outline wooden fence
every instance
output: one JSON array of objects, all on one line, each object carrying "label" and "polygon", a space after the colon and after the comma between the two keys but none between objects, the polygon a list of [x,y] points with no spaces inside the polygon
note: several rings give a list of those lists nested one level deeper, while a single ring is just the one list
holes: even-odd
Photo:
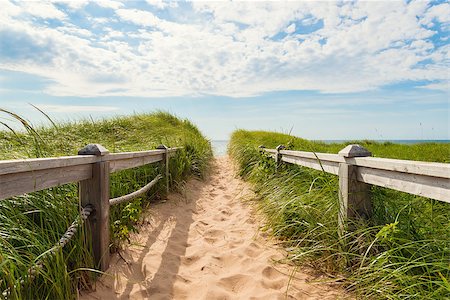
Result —
[{"label": "wooden fence", "polygon": [[450,203],[450,164],[380,158],[370,157],[372,153],[359,145],[349,145],[336,154],[320,153],[285,150],[285,146],[281,145],[274,149],[265,149],[262,145],[260,149],[274,158],[278,165],[284,162],[327,172],[339,176],[339,197],[340,201],[339,220],[340,227],[343,231],[347,218],[368,217],[372,211],[372,205],[370,199],[370,185],[374,185],[388,188],[445,202]]},{"label": "wooden fence", "polygon": [[164,163],[165,169],[165,174],[167,192],[169,187],[169,157],[175,154],[179,148],[168,148],[162,144],[156,150],[133,152],[111,153],[102,146],[97,144],[89,144],[78,152],[79,156],[72,156],[16,160],[8,160],[0,161],[0,200],[26,193],[33,192],[69,183],[79,182],[79,199],[82,207],[90,206],[93,208],[92,213],[87,221],[87,227],[91,232],[94,259],[102,272],[109,267],[109,245],[110,241],[109,228],[109,214],[110,206],[119,203],[130,200],[146,191],[158,181],[163,176],[159,175],[142,189],[129,195],[110,200],[110,173],[158,162]]}]

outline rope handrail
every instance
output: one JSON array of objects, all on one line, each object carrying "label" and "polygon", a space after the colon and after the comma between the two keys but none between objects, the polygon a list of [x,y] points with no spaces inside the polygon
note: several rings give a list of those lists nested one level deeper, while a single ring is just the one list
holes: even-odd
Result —
[{"label": "rope handrail", "polygon": [[[62,236],[58,242],[58,243],[47,251],[43,253],[35,265],[34,265],[28,269],[26,277],[30,280],[33,280],[36,276],[40,269],[44,268],[44,259],[53,255],[59,250],[63,248],[73,237],[76,233],[79,226],[83,224],[85,220],[89,217],[93,210],[93,208],[91,205],[87,205],[80,211],[80,215],[75,219]],[[1,295],[5,298],[8,298],[11,292],[11,287],[9,287],[3,291]],[[21,277],[16,284],[12,287],[15,289],[19,286],[24,284],[26,279]]]},{"label": "rope handrail", "polygon": [[159,181],[159,180],[164,177],[160,174],[159,174],[151,181],[148,184],[136,191],[126,195],[110,199],[109,202],[110,205],[115,205],[121,203],[130,201],[135,198],[145,193]]}]

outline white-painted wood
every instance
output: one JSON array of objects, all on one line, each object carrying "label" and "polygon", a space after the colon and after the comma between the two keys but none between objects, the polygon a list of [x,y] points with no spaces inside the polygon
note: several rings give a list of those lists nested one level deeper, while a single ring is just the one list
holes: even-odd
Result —
[{"label": "white-painted wood", "polygon": [[357,179],[362,182],[401,191],[412,194],[434,199],[450,203],[450,181],[446,178],[440,178],[422,175],[405,173],[401,172],[376,169],[364,167],[357,167]]},{"label": "white-painted wood", "polygon": [[59,168],[43,169],[34,171],[0,175],[0,199],[4,199],[13,196],[45,189],[65,184],[88,179],[92,177],[92,164],[86,164],[82,165],[76,165]]},{"label": "white-painted wood", "polygon": [[310,158],[306,158],[288,155],[282,155],[282,156],[281,160],[285,162],[294,164],[298,165],[315,169],[320,171],[324,171],[331,174],[338,175],[339,169],[339,163],[331,161],[320,160]]}]

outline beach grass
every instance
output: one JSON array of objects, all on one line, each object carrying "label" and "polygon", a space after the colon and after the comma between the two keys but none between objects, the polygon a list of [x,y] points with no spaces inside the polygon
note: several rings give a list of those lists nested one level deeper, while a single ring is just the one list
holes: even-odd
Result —
[{"label": "beach grass", "polygon": [[273,159],[259,152],[258,146],[263,145],[271,149],[283,143],[288,149],[317,152],[336,153],[348,144],[358,143],[372,152],[374,157],[379,157],[450,163],[450,145],[434,143],[406,145],[368,141],[355,141],[338,144],[332,144],[310,141],[284,134],[271,132],[238,130],[233,133],[229,146],[229,154],[238,163],[240,175],[252,184],[259,198],[258,203],[260,209],[266,214],[266,224],[265,229],[281,240],[289,254],[288,261],[301,265],[306,265],[329,276],[330,280],[341,284],[357,298],[380,299],[449,299],[450,292],[450,204],[379,187],[372,187],[371,194],[374,209],[372,217],[368,220],[353,224],[354,230],[341,237],[338,233],[338,176],[299,166],[284,164],[275,172],[275,163]]},{"label": "beach grass", "polygon": [[[9,290],[11,299],[75,299],[79,289],[88,288],[92,285],[94,277],[99,274],[95,269],[85,233],[81,226],[73,240],[53,257],[43,259],[44,266],[33,280],[27,276],[27,271],[39,261],[43,254],[56,244],[67,228],[79,213],[77,184],[67,184],[62,186],[23,195],[0,201],[0,290]],[[6,123],[0,133],[0,159],[11,159],[76,155],[78,150],[90,143],[98,143],[107,148],[111,153],[129,151],[151,150],[162,144],[172,147],[183,147],[170,162],[170,184],[172,189],[180,188],[190,175],[202,177],[205,173],[212,155],[210,142],[204,137],[195,125],[188,120],[183,120],[164,112],[159,112],[118,117],[95,121],[88,119],[75,122],[57,123],[49,119],[49,126],[34,126],[24,119],[10,111],[0,110],[4,117],[15,120],[23,127],[16,129]],[[113,206],[111,210],[111,250],[116,251],[126,244],[130,233],[138,230],[143,211],[151,206],[152,202],[165,197],[165,181],[163,179],[145,195],[127,203]],[[111,198],[127,194],[136,190],[150,181],[162,171],[160,164],[157,163],[111,174]]]}]

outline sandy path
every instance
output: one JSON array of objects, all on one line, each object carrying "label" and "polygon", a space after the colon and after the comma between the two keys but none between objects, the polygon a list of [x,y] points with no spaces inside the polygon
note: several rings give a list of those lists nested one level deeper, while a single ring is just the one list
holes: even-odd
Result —
[{"label": "sandy path", "polygon": [[187,183],[184,194],[171,194],[167,202],[155,205],[148,219],[148,224],[141,229],[139,234],[132,237],[132,243],[122,254],[123,259],[115,254],[111,261],[110,276],[105,276],[97,283],[95,292],[82,295],[80,299],[279,299],[340,299],[344,297],[341,291],[320,283],[306,283],[315,280],[309,274],[297,272],[287,288],[292,267],[273,262],[283,257],[283,252],[277,249],[259,229],[251,206],[241,200],[253,196],[246,183],[235,177],[231,164],[226,156],[216,159],[211,176],[205,181],[192,180]]}]

